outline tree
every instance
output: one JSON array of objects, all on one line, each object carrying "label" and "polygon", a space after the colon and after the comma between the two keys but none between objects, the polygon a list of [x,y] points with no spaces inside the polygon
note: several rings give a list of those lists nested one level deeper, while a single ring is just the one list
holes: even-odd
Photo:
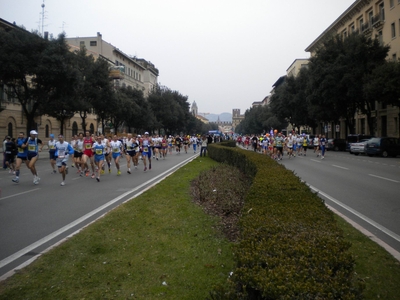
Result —
[{"label": "tree", "polygon": [[18,99],[27,122],[26,127],[27,134],[32,129],[37,129],[37,125],[35,122],[35,117],[43,113],[40,110],[58,99],[55,95],[65,89],[71,81],[65,81],[64,64],[65,55],[68,51],[65,45],[64,35],[59,35],[58,39],[53,39],[49,41],[42,38],[36,33],[30,33],[22,29],[16,28],[7,31],[0,30],[0,73],[0,81],[8,87],[8,92],[9,96]]},{"label": "tree", "polygon": [[[39,67],[40,68],[47,68],[46,65],[53,65],[54,69],[50,72],[46,73],[47,69],[42,72],[49,78],[44,78],[44,81],[53,82],[53,87],[52,91],[48,96],[47,101],[42,101],[40,105],[40,110],[41,114],[46,114],[57,119],[60,123],[60,133],[64,135],[64,125],[65,121],[71,118],[79,108],[75,99],[77,91],[76,88],[79,83],[79,74],[75,67],[75,55],[69,51],[64,35],[62,34],[55,42],[50,44],[45,51],[43,60]],[[59,59],[54,60],[54,56]]]},{"label": "tree", "polygon": [[371,113],[374,107],[374,101],[377,99],[366,98],[363,89],[365,80],[371,72],[385,62],[389,47],[381,45],[377,39],[373,40],[362,35],[354,34],[344,38],[337,36],[324,43],[323,47],[316,51],[316,55],[310,59],[309,68],[309,87],[308,98],[310,103],[314,105],[314,113],[319,112],[322,121],[333,121],[337,122],[340,118],[345,118],[350,132],[354,132],[355,124],[354,117],[357,111],[359,111],[367,116],[367,121],[371,132],[373,127]]},{"label": "tree", "polygon": [[79,82],[75,99],[79,108],[78,111],[82,120],[82,127],[83,131],[86,131],[86,119],[88,114],[91,113],[92,109],[95,109],[97,114],[99,114],[103,111],[104,105],[104,101],[108,100],[104,97],[112,97],[111,92],[112,87],[109,78],[109,66],[107,62],[100,58],[96,59],[91,55],[87,55],[87,51],[85,47],[81,47],[80,50],[75,52],[76,54],[75,66],[79,73]]},{"label": "tree", "polygon": [[369,101],[373,101],[377,100],[387,105],[391,105],[395,106],[400,107],[400,61],[386,61],[377,67],[370,73],[366,75],[364,82],[364,97]]}]

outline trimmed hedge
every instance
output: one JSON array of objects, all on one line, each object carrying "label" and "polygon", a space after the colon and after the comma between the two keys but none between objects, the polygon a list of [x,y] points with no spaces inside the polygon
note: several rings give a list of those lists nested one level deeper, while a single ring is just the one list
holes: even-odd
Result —
[{"label": "trimmed hedge", "polygon": [[239,242],[233,247],[237,265],[225,286],[217,286],[210,294],[211,299],[363,299],[362,293],[363,287],[354,270],[354,259],[348,252],[350,244],[344,241],[343,234],[337,226],[332,213],[324,204],[322,200],[315,194],[291,172],[275,161],[264,155],[232,147],[224,143],[209,145],[208,149],[211,159],[238,167],[241,171],[253,178],[253,183],[245,198],[245,202],[240,221],[241,234]]}]

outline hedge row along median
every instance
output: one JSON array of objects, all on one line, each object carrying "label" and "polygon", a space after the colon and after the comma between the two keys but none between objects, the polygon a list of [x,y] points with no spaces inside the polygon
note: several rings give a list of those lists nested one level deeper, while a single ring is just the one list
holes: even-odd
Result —
[{"label": "hedge row along median", "polygon": [[354,259],[348,252],[350,244],[344,241],[343,235],[333,218],[333,213],[326,207],[321,199],[316,195],[290,171],[268,157],[250,151],[246,151],[235,147],[233,142],[213,144],[208,147],[210,157],[215,160],[235,166],[254,179],[246,198],[240,221],[241,234],[238,243],[233,247],[237,265],[226,286],[216,286],[211,294],[211,299],[363,299],[362,294],[363,286],[354,271]]}]

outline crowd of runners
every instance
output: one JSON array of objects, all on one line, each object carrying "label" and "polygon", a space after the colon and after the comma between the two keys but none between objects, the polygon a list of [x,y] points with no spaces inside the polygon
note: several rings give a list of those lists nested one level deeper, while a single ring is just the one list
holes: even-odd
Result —
[{"label": "crowd of runners", "polygon": [[133,169],[139,169],[139,161],[145,172],[152,169],[152,159],[159,160],[164,159],[173,153],[179,154],[191,151],[195,154],[199,150],[205,155],[207,144],[207,139],[205,135],[166,136],[150,135],[146,131],[143,136],[129,133],[124,136],[114,136],[94,135],[87,131],[74,136],[70,142],[65,141],[64,136],[60,134],[57,140],[52,133],[49,140],[44,143],[37,136],[37,132],[32,130],[28,138],[20,131],[18,138],[13,141],[10,137],[6,137],[6,150],[5,155],[6,163],[10,173],[16,176],[11,180],[18,184],[20,180],[20,169],[23,162],[33,175],[33,184],[39,184],[40,180],[35,164],[44,147],[48,149],[52,173],[60,173],[62,177],[61,185],[64,186],[69,164],[80,177],[90,177],[99,182],[102,174],[113,172],[113,164],[117,176],[121,175],[121,159],[126,159],[126,173],[131,174]]},{"label": "crowd of runners", "polygon": [[236,140],[238,144],[247,149],[251,149],[255,151],[261,152],[266,155],[267,155],[276,160],[282,160],[285,152],[289,159],[298,156],[306,156],[308,147],[311,145],[315,154],[322,159],[324,159],[325,155],[327,140],[324,135],[319,135],[310,140],[308,135],[302,134],[290,133],[287,137],[280,133],[274,134],[237,136]]}]

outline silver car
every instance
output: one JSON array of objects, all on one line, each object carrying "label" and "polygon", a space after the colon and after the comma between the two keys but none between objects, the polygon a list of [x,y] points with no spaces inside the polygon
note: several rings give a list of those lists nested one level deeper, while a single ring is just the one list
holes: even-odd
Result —
[{"label": "silver car", "polygon": [[364,139],[359,142],[355,143],[351,143],[350,146],[350,154],[354,154],[357,155],[362,154],[366,154],[366,149],[367,141],[370,139]]}]

